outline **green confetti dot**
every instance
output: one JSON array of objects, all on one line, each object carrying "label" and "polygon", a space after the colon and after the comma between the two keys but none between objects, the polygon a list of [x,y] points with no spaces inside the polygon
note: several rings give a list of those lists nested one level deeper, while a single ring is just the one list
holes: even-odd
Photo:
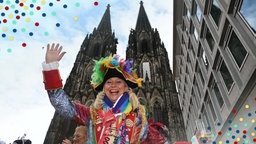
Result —
[{"label": "green confetti dot", "polygon": [[228,136],[232,135],[228,132],[227,135]]},{"label": "green confetti dot", "polygon": [[234,128],[237,128],[239,126],[236,124],[234,124]]},{"label": "green confetti dot", "polygon": [[244,127],[247,127],[249,125],[246,123],[244,123]]},{"label": "green confetti dot", "polygon": [[22,28],[21,31],[24,32],[27,30],[24,28]]},{"label": "green confetti dot", "polygon": [[13,10],[15,7],[15,5],[12,4],[11,7]]},{"label": "green confetti dot", "polygon": [[13,25],[16,25],[17,23],[16,19],[15,21],[14,19],[12,22]]},{"label": "green confetti dot", "polygon": [[48,32],[44,32],[44,35],[47,36],[50,34]]},{"label": "green confetti dot", "polygon": [[50,14],[52,14],[52,16],[56,16],[56,12],[54,11]]},{"label": "green confetti dot", "polygon": [[33,3],[36,3],[37,0],[32,0]]},{"label": "green confetti dot", "polygon": [[34,12],[32,11],[29,12],[30,15],[34,15]]},{"label": "green confetti dot", "polygon": [[8,5],[11,3],[9,2],[11,1],[7,0],[6,3]]},{"label": "green confetti dot", "polygon": [[211,134],[211,138],[214,138],[216,136],[213,134]]},{"label": "green confetti dot", "polygon": [[81,6],[79,5],[81,4],[77,2],[75,5],[77,7]]},{"label": "green confetti dot", "polygon": [[249,142],[249,140],[245,140],[245,144],[248,144]]},{"label": "green confetti dot", "polygon": [[11,47],[10,49],[9,47],[7,50],[8,53],[11,53],[12,51]]}]

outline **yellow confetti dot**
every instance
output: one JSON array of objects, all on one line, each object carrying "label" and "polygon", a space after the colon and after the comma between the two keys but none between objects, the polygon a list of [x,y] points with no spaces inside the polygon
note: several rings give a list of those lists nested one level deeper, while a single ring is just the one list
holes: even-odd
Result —
[{"label": "yellow confetti dot", "polygon": [[239,122],[240,120],[242,123],[243,119],[244,118],[239,118]]},{"label": "yellow confetti dot", "polygon": [[8,30],[7,27],[3,27],[2,30],[5,32]]},{"label": "yellow confetti dot", "polygon": [[78,19],[78,17],[76,15],[74,18],[74,21],[77,21]]},{"label": "yellow confetti dot", "polygon": [[30,22],[30,18],[26,18],[25,20],[26,22]]},{"label": "yellow confetti dot", "polygon": [[219,141],[219,144],[222,144],[222,141]]},{"label": "yellow confetti dot", "polygon": [[28,6],[24,6],[24,10],[28,10]]},{"label": "yellow confetti dot", "polygon": [[239,137],[235,140],[240,141],[240,138]]},{"label": "yellow confetti dot", "polygon": [[43,6],[46,2],[44,0],[42,0],[41,3]]},{"label": "yellow confetti dot", "polygon": [[249,105],[245,105],[245,108],[248,109],[249,107]]},{"label": "yellow confetti dot", "polygon": [[206,136],[203,134],[201,134],[201,137],[204,138]]},{"label": "yellow confetti dot", "polygon": [[8,16],[9,19],[12,19],[13,17],[12,13],[11,15],[10,13]]},{"label": "yellow confetti dot", "polygon": [[253,132],[250,134],[253,136],[255,136],[255,133]]},{"label": "yellow confetti dot", "polygon": [[25,1],[27,0],[22,0],[23,3],[27,2]]},{"label": "yellow confetti dot", "polygon": [[253,119],[250,121],[253,123],[255,123],[255,120]]},{"label": "yellow confetti dot", "polygon": [[0,9],[1,11],[2,7],[0,4]]},{"label": "yellow confetti dot", "polygon": [[14,39],[13,35],[12,37],[11,35],[9,38],[10,41],[13,41]]}]

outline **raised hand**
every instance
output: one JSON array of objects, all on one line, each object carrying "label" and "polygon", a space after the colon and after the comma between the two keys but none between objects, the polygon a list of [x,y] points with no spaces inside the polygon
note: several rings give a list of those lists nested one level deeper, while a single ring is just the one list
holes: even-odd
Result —
[{"label": "raised hand", "polygon": [[58,44],[52,43],[54,44],[49,45],[51,44],[47,44],[47,49],[46,53],[45,60],[46,63],[50,63],[56,61],[60,61],[66,52],[61,52],[62,50],[62,46],[61,46]]}]

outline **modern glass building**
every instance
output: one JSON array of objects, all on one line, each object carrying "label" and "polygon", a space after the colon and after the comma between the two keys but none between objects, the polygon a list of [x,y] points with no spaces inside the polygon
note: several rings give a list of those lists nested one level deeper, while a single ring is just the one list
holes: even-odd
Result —
[{"label": "modern glass building", "polygon": [[181,106],[188,140],[191,139],[196,129],[203,128],[207,131],[212,132],[213,143],[243,143],[247,144],[256,143],[256,72],[256,0],[174,0],[173,55],[173,72]]}]

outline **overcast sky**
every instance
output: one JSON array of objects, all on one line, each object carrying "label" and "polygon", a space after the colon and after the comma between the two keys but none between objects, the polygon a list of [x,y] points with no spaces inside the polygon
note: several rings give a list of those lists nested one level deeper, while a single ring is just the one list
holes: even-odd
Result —
[{"label": "overcast sky", "polygon": [[[60,64],[60,70],[64,83],[72,69],[77,54],[86,35],[92,33],[94,27],[97,27],[106,9],[107,4],[110,4],[112,31],[114,31],[119,41],[117,53],[124,56],[128,40],[130,29],[135,27],[140,5],[140,0],[103,0],[99,1],[85,0],[67,1],[61,0],[43,1],[30,0],[32,1],[20,0],[19,4],[13,1],[0,0],[0,81],[0,113],[1,117],[0,126],[0,140],[10,143],[25,133],[27,134],[26,138],[30,139],[35,144],[43,143],[45,136],[54,113],[54,109],[50,103],[46,92],[44,89],[41,64],[44,60],[47,43],[59,43],[64,47],[63,50],[67,52]],[[157,28],[161,38],[168,52],[169,60],[172,60],[171,50],[172,46],[172,0],[144,0],[144,6],[152,28]]]}]

